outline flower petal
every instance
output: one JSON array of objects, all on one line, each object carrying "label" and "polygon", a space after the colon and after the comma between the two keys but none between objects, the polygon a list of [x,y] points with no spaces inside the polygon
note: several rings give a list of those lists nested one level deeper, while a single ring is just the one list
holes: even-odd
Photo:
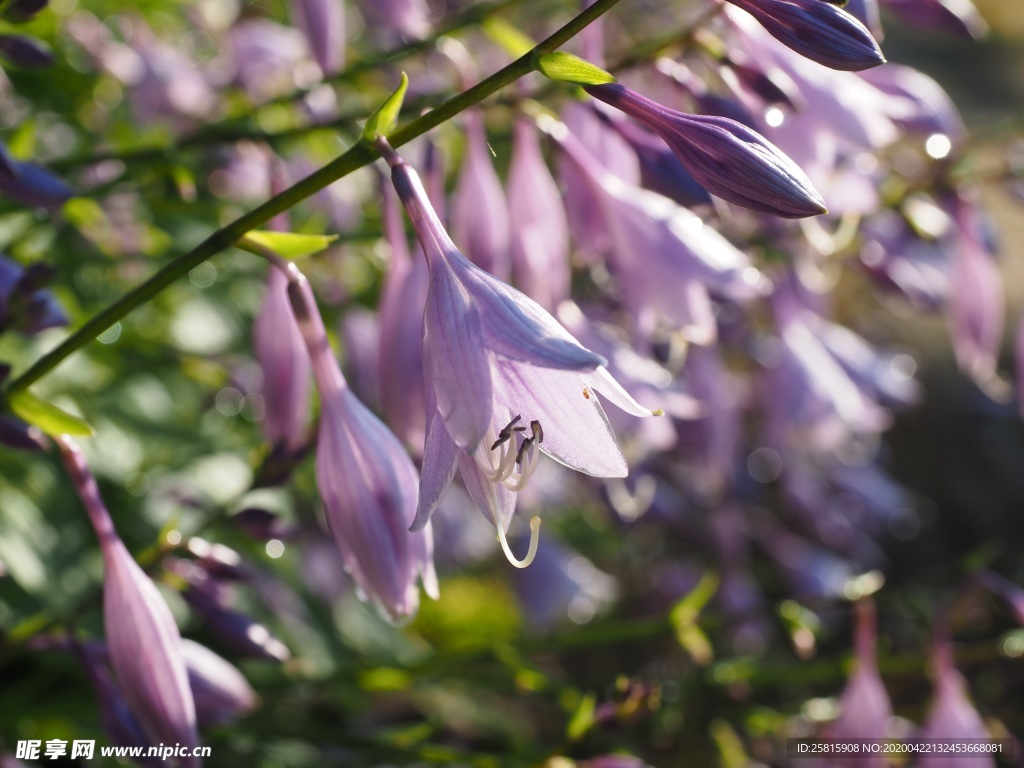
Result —
[{"label": "flower petal", "polygon": [[500,483],[493,483],[484,474],[474,458],[461,450],[457,455],[458,465],[461,476],[471,497],[491,524],[496,526],[500,523],[502,531],[507,531],[515,511],[517,494]]},{"label": "flower petal", "polygon": [[540,421],[544,434],[540,450],[570,468],[596,477],[625,477],[628,468],[603,409],[597,399],[588,392],[586,377],[577,372],[538,368],[509,361],[496,361],[496,401],[509,409],[510,413],[522,415],[524,423],[534,420]]},{"label": "flower petal", "polygon": [[584,381],[591,387],[599,392],[603,397],[623,411],[631,415],[641,417],[654,416],[653,412],[636,401],[617,381],[603,365],[591,373],[584,376]]},{"label": "flower petal", "polygon": [[432,392],[427,393],[429,421],[424,443],[417,512],[410,531],[418,531],[425,527],[452,480],[455,471],[457,449],[434,406]]}]

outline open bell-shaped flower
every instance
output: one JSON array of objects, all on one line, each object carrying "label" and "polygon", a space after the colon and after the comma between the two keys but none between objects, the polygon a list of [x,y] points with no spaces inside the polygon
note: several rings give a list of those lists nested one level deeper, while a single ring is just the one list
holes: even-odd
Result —
[{"label": "open bell-shaped flower", "polygon": [[430,596],[436,598],[438,590],[432,555],[432,534],[429,528],[411,534],[407,529],[414,516],[417,504],[417,472],[397,437],[352,393],[335,359],[309,283],[293,264],[289,264],[289,297],[311,359],[315,382],[322,401],[316,464],[317,481],[331,532],[347,570],[362,593],[371,596],[392,621],[405,619],[415,614],[419,603],[418,578]]},{"label": "open bell-shaped flower", "polygon": [[[152,743],[179,744],[191,753],[198,744],[195,705],[185,666],[181,637],[168,606],[152,581],[130,555],[114,529],[113,522],[100,496],[96,482],[80,449],[66,436],[57,439],[65,465],[99,538],[105,568],[104,589],[104,622],[111,663],[119,685],[132,710]],[[179,765],[185,768],[198,768],[203,764],[199,757],[180,757]]]},{"label": "open bell-shaped flower", "polygon": [[535,469],[541,452],[582,473],[602,477],[624,477],[628,469],[594,389],[624,410],[640,417],[653,414],[630,397],[607,372],[604,359],[580,345],[553,317],[531,299],[470,263],[456,248],[433,210],[417,174],[381,139],[378,145],[392,169],[392,181],[420,239],[429,269],[429,284],[424,316],[424,351],[427,409],[427,425],[419,503],[413,530],[423,529],[458,467],[471,496],[495,525],[507,557],[514,565],[525,566],[536,550],[536,535],[525,561],[516,560],[504,539],[515,508],[516,495]]}]

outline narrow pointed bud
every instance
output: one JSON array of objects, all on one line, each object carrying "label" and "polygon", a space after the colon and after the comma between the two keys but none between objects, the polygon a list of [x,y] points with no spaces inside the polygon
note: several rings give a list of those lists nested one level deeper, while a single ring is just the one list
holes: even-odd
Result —
[{"label": "narrow pointed bud", "polygon": [[345,20],[345,9],[343,0],[292,0],[291,7],[294,24],[302,31],[308,42],[314,58],[325,76],[334,74],[340,69],[344,61],[346,29]]},{"label": "narrow pointed bud", "polygon": [[203,725],[219,725],[229,722],[254,710],[259,702],[257,695],[241,672],[233,665],[206,647],[188,639],[183,639],[183,652],[189,681],[195,701],[198,722]]},{"label": "narrow pointed bud", "polygon": [[858,71],[885,63],[885,58],[869,30],[856,18],[839,7],[823,0],[728,0],[734,5],[751,14],[770,34],[789,48],[805,57],[832,69]]},{"label": "narrow pointed bud", "polygon": [[659,135],[669,146],[694,179],[712,194],[732,203],[758,212],[786,218],[800,218],[828,212],[824,202],[806,175],[793,161],[757,132],[729,118],[688,114],[668,108],[617,83],[584,87],[590,95],[626,113]]},{"label": "narrow pointed bud", "polygon": [[353,395],[332,352],[322,320],[309,283],[293,264],[289,264],[289,297],[307,347],[321,401],[321,413],[316,466],[317,482],[332,534],[346,568],[362,593],[373,599],[390,620],[408,620],[419,608],[419,579],[430,597],[437,597],[437,581],[433,565],[431,529],[409,533],[417,505],[418,474],[413,463],[393,433]]},{"label": "narrow pointed bud", "polygon": [[[977,740],[986,739],[990,736],[980,715],[969,700],[966,682],[954,665],[951,643],[946,637],[938,637],[933,651],[934,697],[925,724],[920,733],[920,738],[926,742],[944,739]],[[937,768],[994,768],[996,764],[990,754],[973,754],[941,756],[928,761],[928,765]]]},{"label": "narrow pointed bud", "polygon": [[[183,658],[181,637],[168,607],[154,584],[131,556],[118,536],[110,516],[101,499],[96,482],[81,451],[70,438],[62,437],[57,440],[64,463],[98,536],[105,567],[104,592],[104,622],[111,663],[120,687],[151,742],[178,743],[191,749],[198,746],[195,706]],[[178,763],[184,768],[198,768],[203,762],[197,757],[182,757]]]},{"label": "narrow pointed bud", "polygon": [[28,68],[40,68],[47,67],[53,64],[54,58],[49,48],[39,41],[30,37],[19,35],[0,35],[0,56],[19,67]]},{"label": "narrow pointed bud", "polygon": [[28,162],[21,162],[11,157],[4,146],[0,143],[0,193],[27,207],[36,208],[43,208],[53,211],[73,196],[74,192],[62,179],[39,165]]},{"label": "narrow pointed bud", "polygon": [[[889,723],[892,713],[891,703],[879,673],[876,658],[876,614],[874,604],[866,598],[856,603],[854,644],[855,652],[854,667],[840,699],[840,717],[827,728],[828,738],[840,740],[867,739],[881,740],[889,736]],[[883,754],[855,760],[833,760],[836,768],[859,765],[865,768],[880,768],[888,763]]]}]

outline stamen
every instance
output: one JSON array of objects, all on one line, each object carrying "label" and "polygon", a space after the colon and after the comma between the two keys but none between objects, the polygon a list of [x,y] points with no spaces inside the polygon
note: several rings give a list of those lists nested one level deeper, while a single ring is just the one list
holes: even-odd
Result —
[{"label": "stamen", "polygon": [[504,531],[502,527],[495,516],[495,523],[498,533],[498,537],[502,548],[508,560],[514,567],[521,568],[525,568],[532,563],[536,555],[539,543],[539,530],[541,523],[541,518],[534,516],[530,520],[531,533],[528,551],[525,557],[521,561],[512,554],[507,542]]},{"label": "stamen", "polygon": [[522,466],[523,459],[527,452],[534,443],[534,437],[524,439],[518,450],[516,458],[516,464]]},{"label": "stamen", "polygon": [[544,437],[542,426],[538,420],[532,420],[530,423],[530,427],[534,438],[538,445],[543,443]]},{"label": "stamen", "polygon": [[499,433],[498,437],[491,446],[492,451],[496,449],[501,444],[509,440],[513,432],[513,431],[518,432],[525,431],[525,427],[513,427],[521,419],[521,415],[516,415]]}]

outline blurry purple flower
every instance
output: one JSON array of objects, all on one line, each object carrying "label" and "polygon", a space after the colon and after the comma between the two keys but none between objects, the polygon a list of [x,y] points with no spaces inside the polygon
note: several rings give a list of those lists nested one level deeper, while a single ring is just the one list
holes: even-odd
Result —
[{"label": "blurry purple flower", "polygon": [[662,137],[696,180],[710,192],[730,202],[755,211],[787,218],[798,218],[825,213],[825,204],[803,171],[760,134],[728,118],[692,115],[670,109],[617,83],[584,87],[592,96],[625,112]]},{"label": "blurry purple flower", "polygon": [[429,528],[412,534],[407,529],[414,517],[417,503],[417,472],[396,436],[354,396],[334,358],[309,282],[290,264],[289,296],[308,350],[321,403],[321,411],[316,469],[318,487],[325,506],[329,526],[345,566],[360,590],[375,600],[390,619],[397,621],[411,617],[419,607],[419,591],[415,581],[420,580],[428,595],[436,599],[438,590],[432,555],[432,535]]},{"label": "blurry purple flower", "polygon": [[254,324],[253,347],[263,373],[261,392],[265,409],[261,427],[268,441],[290,452],[297,450],[305,443],[310,410],[311,368],[302,337],[292,312],[287,293],[287,279],[277,268],[271,268],[268,274],[263,303]]},{"label": "blurry purple flower", "polygon": [[430,33],[431,27],[429,16],[429,8],[426,0],[361,0],[360,6],[368,25],[389,33],[386,36],[392,44],[404,41],[425,39]]},{"label": "blurry purple flower", "polygon": [[190,685],[195,700],[197,719],[201,726],[222,725],[250,712],[258,706],[259,698],[240,671],[233,665],[206,647],[188,639],[183,639],[182,648]]},{"label": "blurry purple flower", "polygon": [[883,287],[902,293],[915,307],[933,309],[942,306],[951,291],[951,268],[949,256],[938,243],[918,237],[898,213],[888,210],[880,212],[863,223],[862,231],[861,263],[868,273]]},{"label": "blurry purple flower", "polygon": [[0,415],[0,445],[19,450],[36,451],[45,449],[46,445],[45,439],[41,431],[37,428],[27,424],[12,416],[6,415]]},{"label": "blurry purple flower", "polygon": [[942,134],[950,140],[954,153],[967,138],[967,131],[959,112],[944,89],[931,77],[910,67],[896,64],[889,65],[862,73],[859,77],[890,97],[882,104],[893,122],[907,130],[925,135]]},{"label": "blurry purple flower", "polygon": [[302,31],[308,42],[314,58],[325,76],[333,75],[339,70],[344,62],[346,29],[345,20],[345,6],[343,0],[291,0],[292,22]]},{"label": "blurry purple flower", "polygon": [[530,568],[518,571],[513,576],[513,586],[528,622],[534,630],[547,631],[569,620],[575,624],[585,624],[609,607],[617,597],[618,586],[614,578],[596,568],[590,560],[549,537],[540,549]]},{"label": "blurry purple flower", "polygon": [[884,7],[898,16],[906,23],[914,27],[946,32],[975,39],[983,38],[989,31],[987,23],[971,0],[881,0]]},{"label": "blurry purple flower", "polygon": [[627,755],[616,754],[597,757],[587,760],[581,761],[576,764],[578,768],[647,768],[648,764],[642,759]]},{"label": "blurry purple flower", "polygon": [[67,318],[57,301],[48,291],[42,290],[41,286],[49,280],[51,269],[42,263],[26,268],[0,253],[0,332],[11,328],[29,336],[67,323]]},{"label": "blurry purple flower", "polygon": [[978,582],[1002,600],[1015,620],[1019,625],[1024,626],[1024,588],[1009,580],[991,571],[983,570],[976,574]]},{"label": "blurry purple flower", "polygon": [[[506,547],[505,534],[515,508],[516,492],[528,481],[543,451],[568,467],[599,477],[623,477],[628,470],[593,387],[622,409],[639,416],[652,415],[632,399],[603,368],[604,359],[584,348],[535,302],[470,263],[456,248],[439,221],[416,173],[388,147],[384,153],[392,169],[392,180],[422,244],[431,277],[424,317],[424,351],[428,418],[419,504],[414,529],[424,527],[458,466],[469,492],[497,529],[509,561],[520,564]],[[526,563],[536,550],[534,536]]]},{"label": "blurry purple flower", "polygon": [[423,307],[426,301],[429,277],[425,259],[411,257],[403,226],[401,210],[389,185],[383,190],[382,213],[385,237],[390,247],[388,269],[379,305],[380,321],[379,379],[381,409],[386,421],[415,455],[422,455],[426,424],[426,408],[422,386],[409,386],[410,381],[419,382],[423,379]]},{"label": "blurry purple flower", "polygon": [[12,0],[5,9],[3,14],[13,22],[18,23],[24,22],[30,19],[47,7],[49,0]]},{"label": "blurry purple flower", "polygon": [[536,127],[522,117],[515,121],[511,158],[508,177],[508,195],[509,217],[514,224],[511,232],[510,253],[513,275],[518,286],[546,310],[553,311],[569,294],[571,276],[569,262],[569,238],[568,223],[559,190],[543,158]]},{"label": "blurry purple flower", "polygon": [[188,538],[184,549],[196,559],[196,563],[204,572],[217,579],[236,581],[246,581],[250,579],[253,573],[252,569],[244,562],[237,551],[223,544],[212,542],[198,536],[193,536]]},{"label": "blurry purple flower", "polygon": [[[111,662],[119,684],[131,708],[148,735],[150,742],[178,743],[191,748],[198,746],[195,706],[184,663],[181,637],[168,607],[154,584],[134,560],[118,537],[83,454],[69,438],[63,437],[58,439],[64,463],[98,536],[105,567],[104,592],[104,621]],[[203,764],[198,757],[180,759],[180,766],[194,768]]]},{"label": "blurry purple flower", "polygon": [[188,581],[188,585],[182,593],[184,598],[202,619],[205,627],[225,646],[235,653],[243,656],[283,662],[291,658],[290,651],[266,626],[252,618],[227,606],[225,598],[225,590],[222,584],[208,575],[203,568],[187,563],[175,565],[172,569]]},{"label": "blurry purple flower", "polygon": [[55,61],[48,47],[40,41],[30,37],[19,35],[6,35],[0,35],[0,55],[9,62],[24,68],[38,68],[50,66]]},{"label": "blurry purple flower", "polygon": [[379,394],[381,389],[379,356],[381,347],[379,312],[360,306],[354,306],[345,311],[339,323],[340,344],[346,352],[344,371],[348,382],[355,396],[365,405],[376,412],[380,410]]},{"label": "blurry purple flower", "polygon": [[[866,739],[882,740],[890,736],[889,722],[892,715],[891,703],[879,673],[876,658],[876,618],[874,605],[868,598],[856,603],[854,644],[855,648],[855,665],[839,700],[840,716],[827,727],[825,732],[828,739],[843,740]],[[889,764],[885,755],[875,755],[853,759],[833,759],[830,764],[836,768],[854,768],[859,765],[865,768],[881,768]]]},{"label": "blurry purple flower", "polygon": [[949,318],[951,339],[957,361],[962,370],[983,386],[992,382],[996,375],[997,358],[1003,334],[1004,312],[1003,284],[998,267],[984,237],[980,212],[974,204],[957,195],[950,202],[956,229],[955,233]]},{"label": "blurry purple flower", "polygon": [[[114,746],[131,747],[147,747],[151,743],[141,724],[134,714],[124,694],[111,674],[110,659],[106,644],[102,642],[91,642],[84,644],[75,644],[75,648],[85,668],[94,691],[99,709],[100,721],[107,737]],[[147,768],[156,768],[162,764],[161,759],[142,756],[134,760]]]},{"label": "blurry purple flower", "polygon": [[43,208],[53,211],[74,195],[73,191],[62,179],[39,165],[19,161],[10,156],[4,145],[0,142],[0,193],[25,206],[35,208]]},{"label": "blurry purple flower", "polygon": [[244,533],[252,538],[266,540],[274,538],[281,539],[289,538],[295,533],[290,525],[278,515],[263,508],[250,507],[240,511],[227,519]]},{"label": "blurry purple flower", "polygon": [[[669,320],[686,339],[699,345],[714,342],[717,333],[710,293],[736,301],[754,298],[764,292],[768,284],[764,276],[751,265],[749,258],[692,212],[653,192],[629,185],[607,171],[559,123],[550,130],[574,166],[578,178],[584,182],[609,234],[610,246],[608,255],[611,271],[618,279],[624,302],[636,317],[640,331],[650,332],[661,317]],[[571,187],[570,194],[575,195],[579,190]]]},{"label": "blurry purple flower", "polygon": [[308,52],[309,48],[302,33],[297,30],[264,18],[249,18],[236,23],[228,32],[235,68],[235,79],[258,103],[290,91],[298,87],[316,82],[317,72]]},{"label": "blurry purple flower", "polygon": [[494,167],[484,128],[483,116],[476,109],[465,113],[466,127],[466,139],[465,150],[452,204],[453,234],[462,245],[469,260],[482,269],[502,279],[507,279],[510,272],[509,252],[510,244],[509,210],[501,184]]},{"label": "blurry purple flower", "polygon": [[849,0],[842,7],[847,13],[853,16],[869,31],[874,39],[879,43],[883,41],[884,33],[880,19],[879,0]]},{"label": "blurry purple flower", "polygon": [[[942,739],[975,740],[988,739],[989,735],[980,715],[969,701],[966,682],[954,665],[951,643],[948,639],[941,637],[936,639],[932,662],[933,670],[933,701],[925,723],[918,735],[925,743]],[[957,754],[930,756],[927,762],[928,768],[995,768],[996,763],[990,754],[978,754],[967,755]]]},{"label": "blurry purple flower", "polygon": [[822,0],[728,0],[734,5],[750,13],[771,35],[796,52],[829,68],[840,70],[860,70],[883,64],[885,59],[875,40],[865,26],[854,17],[837,6]]},{"label": "blurry purple flower", "polygon": [[812,324],[825,347],[847,374],[869,397],[885,407],[906,407],[918,403],[922,396],[922,387],[913,377],[913,359],[905,355],[902,362],[897,355],[885,354],[874,348],[863,338],[846,327],[820,319]]}]

